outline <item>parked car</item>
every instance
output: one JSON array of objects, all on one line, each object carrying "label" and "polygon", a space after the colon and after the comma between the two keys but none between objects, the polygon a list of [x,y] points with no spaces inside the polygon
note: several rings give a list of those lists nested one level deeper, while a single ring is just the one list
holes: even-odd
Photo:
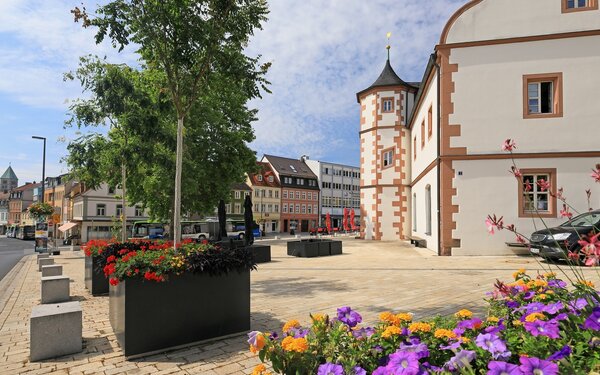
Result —
[{"label": "parked car", "polygon": [[589,234],[600,232],[600,210],[595,210],[580,215],[556,227],[540,230],[531,234],[531,252],[536,255],[548,260],[567,260],[570,252],[579,253],[577,261],[582,262],[586,256],[581,252],[581,245],[577,242]]}]

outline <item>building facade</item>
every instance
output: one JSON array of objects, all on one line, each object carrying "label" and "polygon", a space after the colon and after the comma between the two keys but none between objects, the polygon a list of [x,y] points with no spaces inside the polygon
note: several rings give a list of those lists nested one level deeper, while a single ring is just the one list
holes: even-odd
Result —
[{"label": "building facade", "polygon": [[303,159],[294,159],[281,157],[270,155],[264,155],[262,161],[270,164],[271,168],[275,173],[275,177],[279,179],[281,186],[281,199],[280,232],[289,232],[293,230],[296,232],[306,232],[318,226],[319,216],[319,189],[317,177],[306,164]]},{"label": "building facade", "polygon": [[[548,226],[555,226],[566,220],[560,213],[562,205],[556,198],[557,189],[562,187],[570,205],[584,212],[589,207],[584,190],[591,190],[592,206],[597,207],[600,188],[589,176],[592,168],[600,162],[600,153],[595,139],[583,134],[595,134],[600,110],[595,99],[600,77],[596,70],[600,62],[600,12],[597,1],[533,0],[525,2],[514,0],[473,0],[468,2],[449,19],[431,57],[418,90],[403,108],[403,97],[412,85],[399,85],[396,79],[373,86],[357,95],[361,108],[361,199],[361,209],[364,214],[363,236],[379,239],[403,239],[414,237],[425,239],[428,248],[442,255],[496,255],[514,252],[506,243],[515,241],[514,236],[505,231],[490,237],[483,224],[488,214],[504,215],[504,222],[513,224],[527,236],[542,225],[534,211],[539,211]],[[505,139],[514,139],[517,146],[512,155],[500,150]],[[537,187],[536,181],[548,182],[553,195]],[[510,173],[513,159],[523,177],[516,177]],[[534,182],[532,191],[527,191],[527,182]],[[389,104],[385,102],[389,97],[399,104]]]},{"label": "building facade", "polygon": [[281,209],[281,188],[280,181],[268,162],[257,162],[258,170],[256,173],[248,173],[247,178],[247,184],[251,187],[252,191],[253,213],[255,221],[259,224],[260,228],[266,233],[281,232],[281,217],[280,213]]},{"label": "building facade", "polygon": [[332,227],[342,227],[344,210],[346,208],[355,212],[355,223],[357,226],[360,222],[360,168],[351,166],[314,160],[306,159],[305,162],[317,177],[319,182],[320,193],[319,200],[319,225],[325,225],[325,218],[328,213],[332,221]]},{"label": "building facade", "polygon": [[5,193],[7,193],[18,186],[18,179],[16,175],[11,166],[9,166],[5,172],[0,177],[0,192]]},{"label": "building facade", "polygon": [[244,221],[244,200],[246,195],[251,195],[252,189],[245,183],[239,183],[232,186],[230,199],[228,203],[226,203],[226,208],[227,218],[238,221]]},{"label": "building facade", "polygon": [[15,188],[10,192],[9,201],[9,211],[8,224],[25,225],[33,225],[33,221],[29,216],[27,210],[34,201],[34,190],[42,185],[38,183],[26,183],[25,185]]},{"label": "building facade", "polygon": [[[123,190],[110,187],[106,184],[102,184],[98,189],[87,189],[83,186],[78,184],[77,186],[73,187],[70,196],[72,203],[72,216],[71,221],[77,225],[73,229],[73,231],[80,234],[81,242],[84,243],[91,239],[108,239],[113,237],[113,228],[120,228],[120,217],[123,212],[123,208],[120,197]],[[130,233],[133,222],[138,221],[148,220],[148,214],[139,206],[127,206],[126,211],[128,232]]]},{"label": "building facade", "polygon": [[1,191],[0,192],[0,235],[2,235],[6,234],[7,224],[8,226],[9,208],[9,193],[5,193]]}]

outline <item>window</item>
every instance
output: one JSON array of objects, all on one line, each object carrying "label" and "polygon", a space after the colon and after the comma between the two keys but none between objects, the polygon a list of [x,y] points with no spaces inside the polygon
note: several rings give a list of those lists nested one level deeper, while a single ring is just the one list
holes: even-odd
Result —
[{"label": "window", "polygon": [[268,194],[270,199],[271,198],[273,197],[273,191],[271,190],[270,189]]},{"label": "window", "polygon": [[296,213],[300,213],[300,206],[301,205],[297,204],[295,206],[295,211]]},{"label": "window", "polygon": [[318,213],[318,207],[317,205],[313,205],[313,211],[315,214]]},{"label": "window", "polygon": [[550,217],[556,217],[556,197],[552,197],[550,192],[556,192],[556,169],[521,169],[523,175],[522,179],[519,183],[518,191],[519,197],[519,217],[537,217],[537,216],[549,218]]},{"label": "window", "polygon": [[96,207],[96,216],[105,216],[106,214],[106,205],[104,204],[97,204]]},{"label": "window", "polygon": [[275,193],[275,198],[278,199],[279,197],[279,190],[276,190]]},{"label": "window", "polygon": [[240,199],[240,191],[235,191],[234,193],[235,199]]},{"label": "window", "polygon": [[413,218],[412,222],[413,232],[416,232],[417,230],[417,200],[416,193],[414,193],[413,196]]},{"label": "window", "polygon": [[259,197],[260,195],[260,191],[261,190],[257,189],[255,191],[255,197]]},{"label": "window", "polygon": [[115,187],[110,186],[108,189],[108,193],[111,194],[115,194]]},{"label": "window", "polygon": [[265,207],[265,204],[261,204],[261,208],[260,212],[266,212],[265,209],[266,205]]},{"label": "window", "polygon": [[288,212],[287,208],[288,206],[287,204],[283,204],[282,207],[282,211],[283,213],[287,213]]},{"label": "window", "polygon": [[292,178],[290,177],[284,177],[284,183],[288,184],[292,184]]},{"label": "window", "polygon": [[266,197],[266,190],[261,190],[261,195],[263,198]]},{"label": "window", "polygon": [[308,204],[310,205],[307,205],[307,213],[310,214],[312,213],[312,205]]},{"label": "window", "polygon": [[263,176],[259,174],[259,175],[256,176],[258,181],[263,181]]},{"label": "window", "polygon": [[300,185],[304,185],[304,179],[301,178],[297,178],[297,184]]},{"label": "window", "polygon": [[562,73],[551,73],[547,74],[523,75],[523,98],[524,102],[523,115],[524,119],[533,118],[563,117],[562,94]]},{"label": "window", "polygon": [[427,185],[425,189],[426,219],[426,230],[425,234],[430,235],[431,235],[432,222],[431,203],[431,186]]},{"label": "window", "polygon": [[305,200],[306,200],[306,192],[302,192],[302,199]]},{"label": "window", "polygon": [[312,193],[310,192],[308,192],[308,198],[306,199],[311,200],[312,200]]},{"label": "window", "polygon": [[591,10],[598,10],[598,0],[562,0],[562,13],[566,13],[582,11]]},{"label": "window", "polygon": [[299,200],[300,198],[300,192],[298,191],[297,190],[295,196],[296,194],[296,199]]},{"label": "window", "polygon": [[279,206],[280,205],[276,204],[274,206],[274,212],[277,213],[279,212]]},{"label": "window", "polygon": [[416,159],[417,155],[417,142],[416,135],[413,140],[413,158]]},{"label": "window", "polygon": [[267,212],[273,212],[273,206],[272,204],[268,204],[267,207]]},{"label": "window", "polygon": [[294,213],[294,206],[293,204],[289,204],[289,213]]},{"label": "window", "polygon": [[274,181],[274,177],[273,176],[269,176],[268,178],[268,182],[273,183]]},{"label": "window", "polygon": [[301,213],[304,214],[306,213],[306,206],[307,205],[303,204],[301,206]]},{"label": "window", "polygon": [[243,213],[241,211],[241,205],[238,203],[236,203],[235,206],[234,213],[239,214]]},{"label": "window", "polygon": [[425,120],[423,120],[421,124],[421,149],[423,149],[425,144]]},{"label": "window", "polygon": [[329,174],[329,168],[325,167],[324,169],[324,173],[327,174]]},{"label": "window", "polygon": [[140,217],[143,216],[143,211],[142,207],[138,206],[135,206],[135,215],[136,217]]},{"label": "window", "polygon": [[430,106],[428,112],[428,139],[430,139],[432,135],[433,124],[432,107],[433,106]]},{"label": "window", "polygon": [[227,214],[231,214],[232,213],[231,210],[232,206],[231,208],[231,204],[226,204],[226,212]]},{"label": "window", "polygon": [[387,98],[382,98],[382,112],[385,113],[389,113],[394,111],[394,107],[393,98],[391,97],[385,97]]},{"label": "window", "polygon": [[288,194],[287,190],[283,190],[283,198],[286,199],[288,198]]}]

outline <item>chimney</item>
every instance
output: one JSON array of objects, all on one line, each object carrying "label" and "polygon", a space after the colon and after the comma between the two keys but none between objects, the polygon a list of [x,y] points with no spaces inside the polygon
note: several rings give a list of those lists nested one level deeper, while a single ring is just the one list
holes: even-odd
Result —
[{"label": "chimney", "polygon": [[303,163],[304,162],[307,160],[309,160],[309,156],[307,155],[302,155],[300,159]]}]

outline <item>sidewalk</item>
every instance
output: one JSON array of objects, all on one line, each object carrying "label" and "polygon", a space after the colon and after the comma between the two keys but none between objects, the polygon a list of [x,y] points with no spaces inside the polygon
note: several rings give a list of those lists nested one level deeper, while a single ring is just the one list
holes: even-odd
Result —
[{"label": "sidewalk", "polygon": [[[526,268],[533,273],[537,270],[543,271],[534,259],[529,257],[437,257],[427,250],[413,248],[399,242],[373,242],[344,238],[344,255],[320,258],[298,258],[286,256],[285,241],[269,241],[272,247],[272,263],[259,265],[259,270],[252,273],[252,329],[264,331],[280,330],[286,320],[295,319],[307,324],[310,312],[335,313],[337,307],[348,305],[360,312],[367,323],[375,322],[379,313],[387,310],[413,312],[416,319],[437,314],[451,314],[461,308],[468,308],[481,314],[485,292],[489,291],[497,278],[507,280],[515,269]],[[60,255],[55,257],[57,264],[63,265],[63,273],[71,278],[71,296],[82,303],[84,348],[83,353],[35,363],[29,362],[29,317],[33,306],[40,303],[40,274],[37,270],[35,255],[23,258],[0,284],[0,374],[42,374],[51,372],[61,374],[166,374],[170,373],[193,374],[249,374],[260,360],[249,352],[245,335],[186,348],[133,361],[125,361],[108,320],[108,297],[93,297],[84,287],[84,265],[83,252],[62,251]],[[594,283],[600,282],[595,271],[587,269],[586,273]]]}]

